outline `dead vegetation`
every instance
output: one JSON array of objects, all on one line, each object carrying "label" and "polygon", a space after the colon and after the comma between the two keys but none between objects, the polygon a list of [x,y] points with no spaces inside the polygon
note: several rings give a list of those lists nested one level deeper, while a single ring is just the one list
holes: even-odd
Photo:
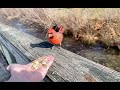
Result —
[{"label": "dead vegetation", "polygon": [[62,8],[63,9],[59,8],[1,8],[0,11],[0,15],[5,17],[6,19],[10,20],[14,19],[18,19],[24,23],[25,24],[30,25],[30,27],[35,26],[40,26],[44,28],[44,30],[47,30],[48,27],[50,27],[51,23],[54,21],[58,23],[61,23],[65,28],[65,35],[71,35],[75,40],[79,40],[85,43],[90,44],[94,44],[98,42],[101,42],[107,45],[108,46],[115,46],[119,42],[120,34],[120,19],[119,15],[120,13],[120,9],[118,8],[68,8],[70,9]]}]

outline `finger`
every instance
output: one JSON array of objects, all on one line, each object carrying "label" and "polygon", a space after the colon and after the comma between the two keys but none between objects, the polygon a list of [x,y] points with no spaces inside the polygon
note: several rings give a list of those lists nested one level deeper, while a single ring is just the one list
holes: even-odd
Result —
[{"label": "finger", "polygon": [[54,57],[52,55],[48,55],[50,56],[47,56],[47,64],[46,62],[47,67],[43,66],[39,69],[37,70],[44,76],[45,76],[48,70],[52,64],[54,60]]},{"label": "finger", "polygon": [[47,60],[47,67],[46,69],[47,71],[52,64],[54,60],[54,57],[51,55],[50,54],[47,58],[48,62]]},{"label": "finger", "polygon": [[11,67],[12,68],[17,65],[20,65],[18,64],[10,64],[5,68],[9,71],[11,71]]},{"label": "finger", "polygon": [[11,70],[11,64],[7,66],[6,68],[9,72]]},{"label": "finger", "polygon": [[[54,61],[54,57],[51,55],[47,56],[43,56],[46,57],[46,61],[45,59],[46,65],[45,63],[46,66],[41,65],[38,69],[33,69],[32,66],[33,68],[32,64],[33,66],[33,62],[32,62],[26,66],[30,67],[30,71],[31,70],[37,71],[43,74],[44,76],[48,70],[53,62]],[[39,58],[35,60],[39,61],[41,59]],[[41,58],[42,58],[42,57],[41,56]]]}]

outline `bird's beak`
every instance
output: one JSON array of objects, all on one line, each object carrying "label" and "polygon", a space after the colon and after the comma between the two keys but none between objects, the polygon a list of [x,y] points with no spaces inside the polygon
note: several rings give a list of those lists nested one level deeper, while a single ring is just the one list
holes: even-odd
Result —
[{"label": "bird's beak", "polygon": [[49,39],[50,38],[53,37],[53,34],[48,34]]}]

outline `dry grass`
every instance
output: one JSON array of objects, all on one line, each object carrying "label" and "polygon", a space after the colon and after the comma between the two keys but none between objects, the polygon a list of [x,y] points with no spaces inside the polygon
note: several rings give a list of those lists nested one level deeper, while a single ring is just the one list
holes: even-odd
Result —
[{"label": "dry grass", "polygon": [[68,9],[62,8],[63,9],[53,8],[15,8],[1,8],[0,11],[0,15],[3,16],[9,20],[17,18],[18,19],[24,23],[26,23],[29,25],[37,25],[41,26],[47,30],[48,26],[49,28],[51,24],[54,20],[55,21],[62,24],[65,28],[65,34],[70,35],[72,35],[75,39],[76,40],[80,40],[84,42],[85,43],[91,44],[95,44],[97,42],[102,42],[107,45],[110,46],[115,45],[117,40],[118,41],[119,41],[118,39],[120,35],[120,14],[120,9],[118,8],[72,8]]}]

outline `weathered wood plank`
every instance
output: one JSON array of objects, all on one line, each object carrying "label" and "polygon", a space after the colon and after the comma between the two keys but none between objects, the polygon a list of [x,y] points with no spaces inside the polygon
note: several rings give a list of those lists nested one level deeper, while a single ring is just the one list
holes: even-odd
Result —
[{"label": "weathered wood plank", "polygon": [[8,64],[4,58],[2,54],[2,51],[0,49],[0,82],[3,82],[9,79],[11,75],[10,76],[10,72],[6,70],[6,68]]},{"label": "weathered wood plank", "polygon": [[6,59],[7,59],[9,65],[10,64],[16,63],[16,60],[9,50],[1,43],[1,50]]},{"label": "weathered wood plank", "polygon": [[[92,61],[82,57],[78,55],[64,49],[61,49],[61,50],[56,47],[52,50],[50,49],[48,43],[43,41],[43,40],[37,38],[33,36],[32,36],[8,26],[0,24],[0,40],[10,51],[15,57],[17,59],[17,63],[24,64],[28,63],[41,56],[48,55],[53,55],[55,58],[55,60],[53,64],[50,68],[47,74],[47,75],[52,81],[57,82],[95,82],[93,81],[100,82],[113,82],[120,81],[120,72],[118,72],[116,71],[101,65]],[[44,42],[44,45],[43,43]]]}]

